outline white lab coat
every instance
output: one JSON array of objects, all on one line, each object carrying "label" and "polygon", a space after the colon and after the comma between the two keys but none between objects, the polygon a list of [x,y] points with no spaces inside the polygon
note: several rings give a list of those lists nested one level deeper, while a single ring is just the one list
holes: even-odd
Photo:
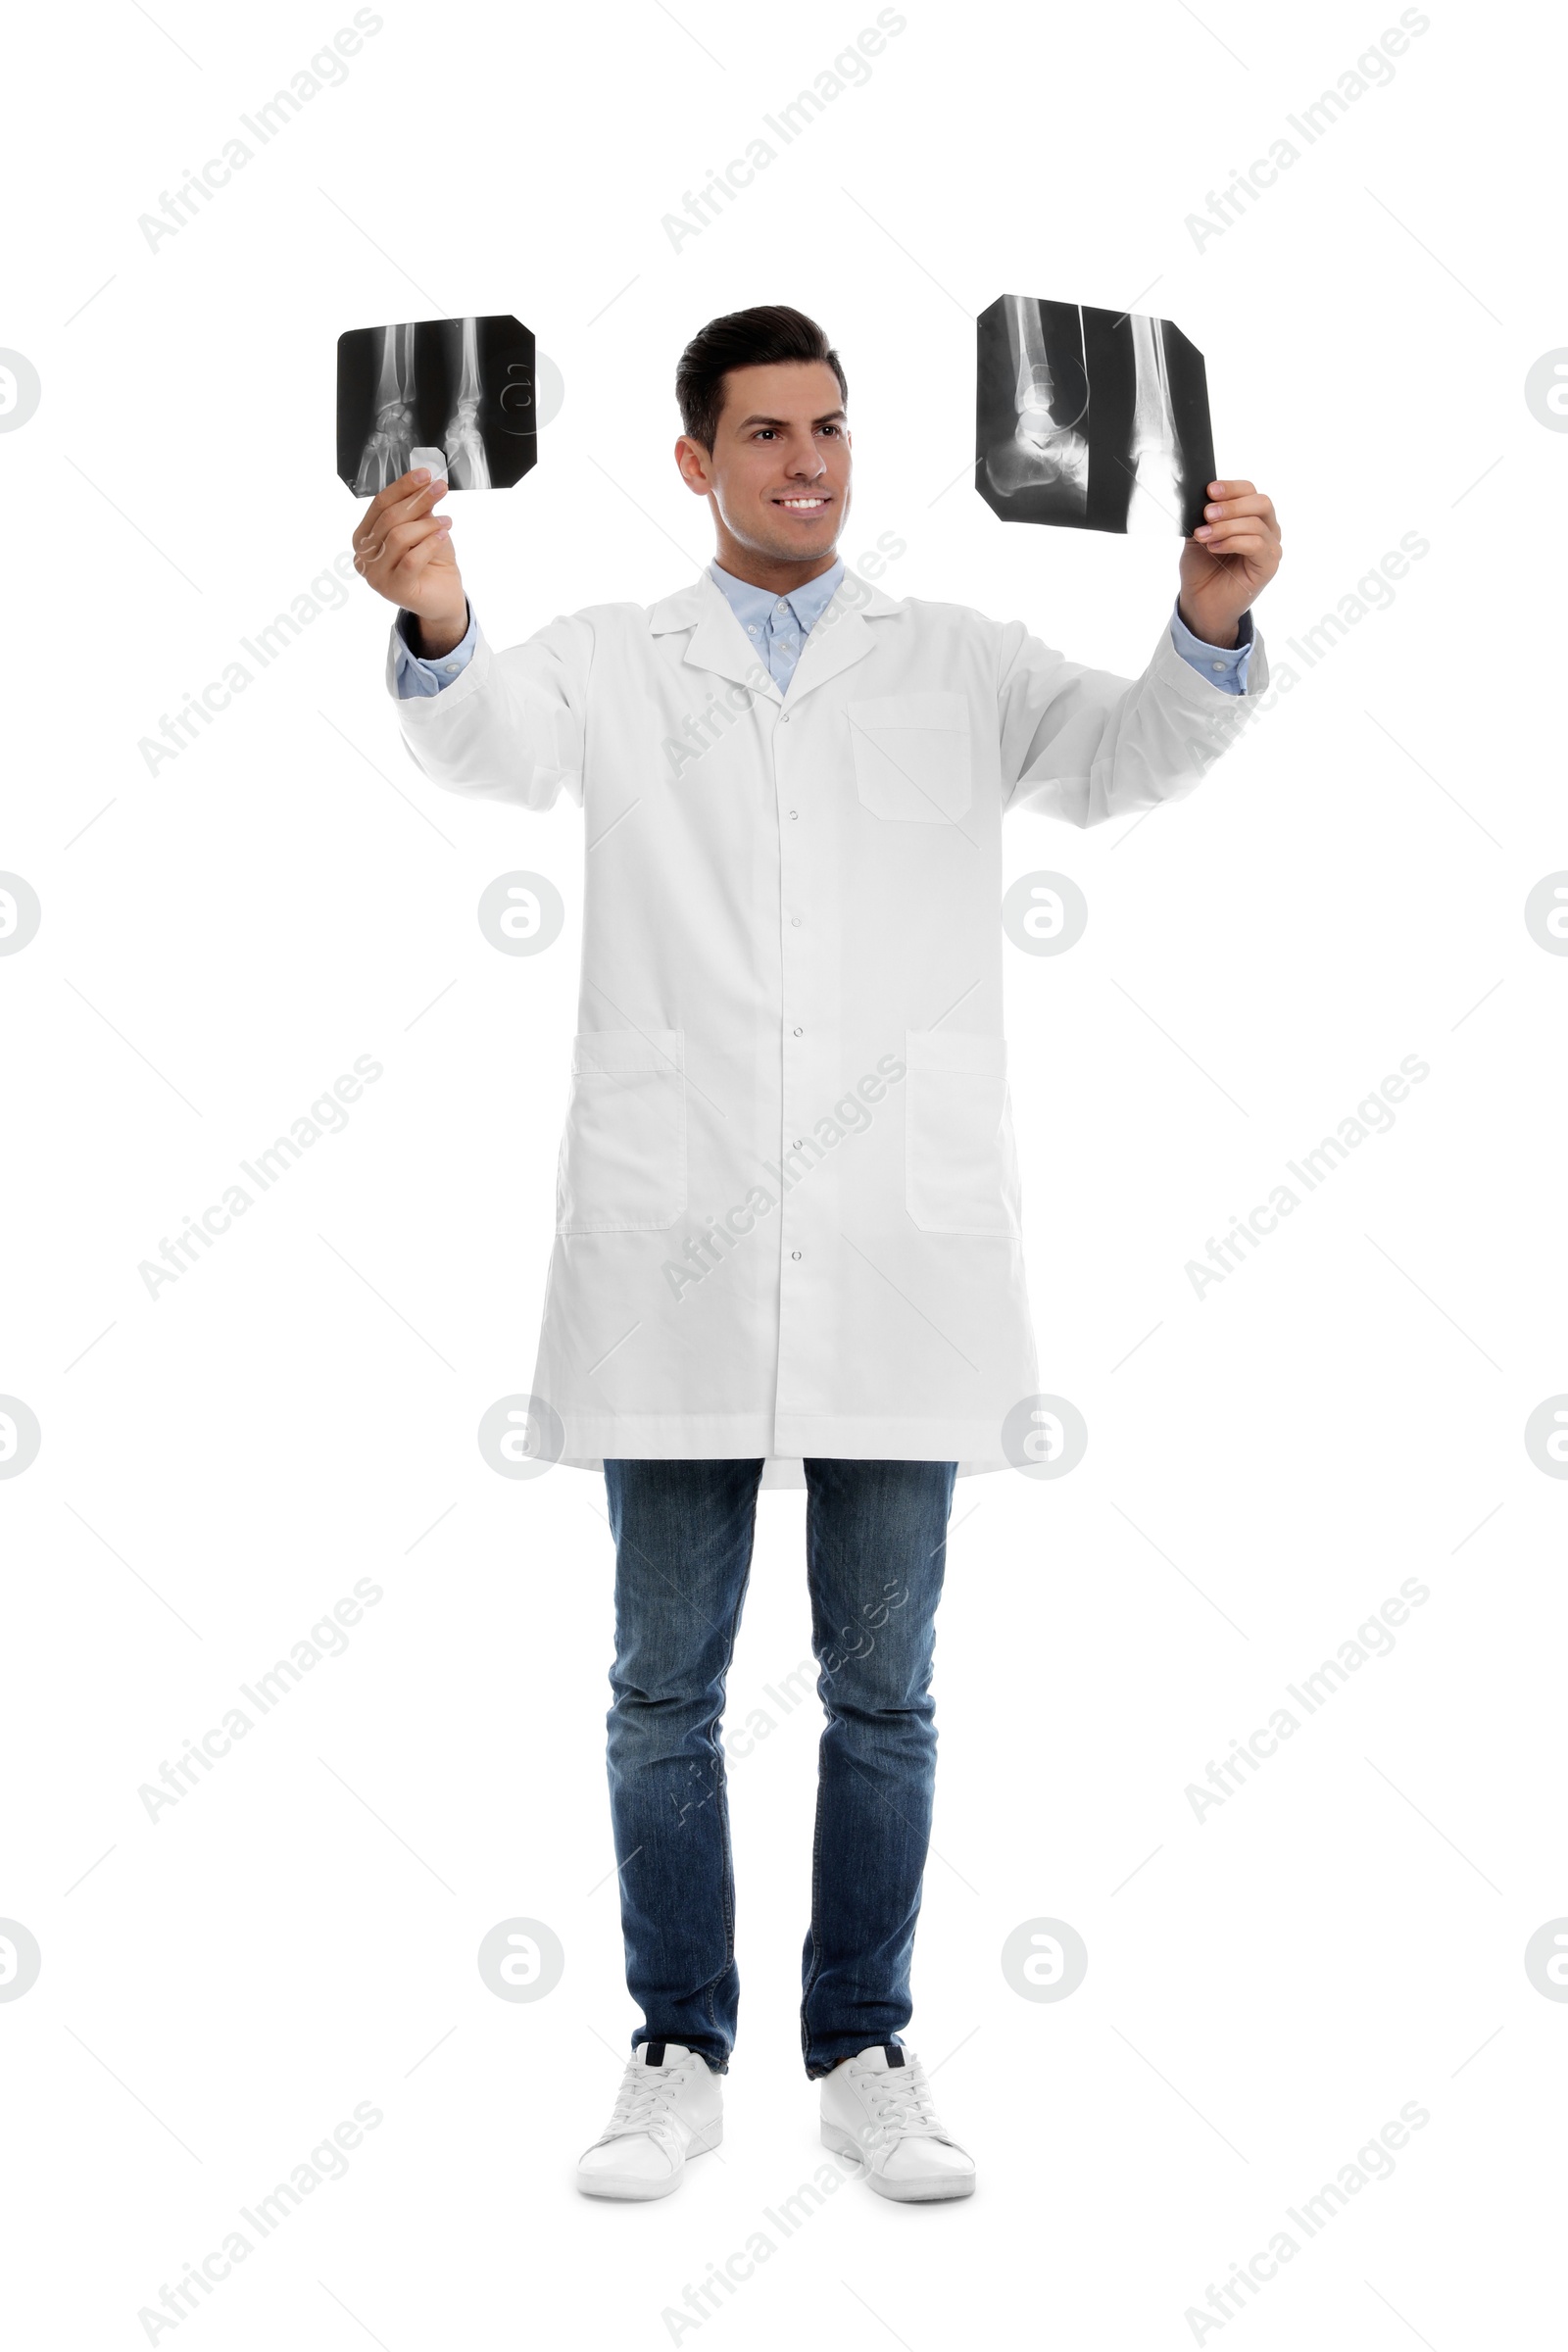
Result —
[{"label": "white lab coat", "polygon": [[[964,1473],[1004,1467],[1003,1420],[1039,1387],[1020,1245],[1020,1206],[1003,1031],[1002,814],[1011,807],[1089,825],[1181,796],[1250,715],[1180,659],[1165,627],[1136,682],[1072,663],[1024,631],[959,607],[892,597],[848,570],[782,696],[709,574],[649,608],[612,603],[561,618],[499,655],[481,638],[466,669],[438,696],[396,704],[414,759],[435,783],[477,799],[546,809],[563,791],[585,808],[585,874],[580,1009],[558,1174],[558,1215],[533,1389],[562,1418],[565,1462],[597,1469],[606,1457],[765,1457],[764,1484],[803,1484],[803,1456],[956,1460]],[[1267,685],[1259,639],[1247,700]]]}]

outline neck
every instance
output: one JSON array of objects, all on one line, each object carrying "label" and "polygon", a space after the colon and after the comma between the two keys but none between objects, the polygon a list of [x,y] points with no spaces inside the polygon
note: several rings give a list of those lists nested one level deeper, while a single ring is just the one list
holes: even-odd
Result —
[{"label": "neck", "polygon": [[828,571],[839,560],[836,546],[820,555],[795,560],[764,555],[741,546],[720,523],[713,560],[730,576],[776,595],[787,594]]}]

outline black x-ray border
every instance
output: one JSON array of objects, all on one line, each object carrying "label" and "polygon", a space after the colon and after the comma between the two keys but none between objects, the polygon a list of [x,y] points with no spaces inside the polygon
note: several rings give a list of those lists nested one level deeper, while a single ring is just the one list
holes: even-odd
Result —
[{"label": "black x-ray border", "polygon": [[[986,454],[996,441],[1011,433],[1015,423],[1014,379],[1004,294],[977,317],[975,489],[1001,520],[1125,534],[1135,476],[1129,459],[1136,392],[1132,315],[1036,298],[1059,388],[1051,413],[1055,423],[1081,431],[1089,445],[1088,495],[1084,514],[1066,514],[1049,494],[1023,489],[1005,498],[992,488],[986,473]],[[1189,538],[1202,518],[1202,509],[1215,465],[1203,356],[1172,321],[1154,318],[1165,361],[1181,465],[1182,509],[1171,516],[1171,534]]]},{"label": "black x-ray border", "polygon": [[[537,462],[536,351],[534,333],[512,315],[472,315],[476,319],[480,395],[477,420],[495,489],[514,486]],[[383,324],[345,331],[337,342],[337,472],[352,490],[374,417]],[[416,378],[414,445],[441,448],[457,390],[461,318],[396,322],[413,328]]]}]

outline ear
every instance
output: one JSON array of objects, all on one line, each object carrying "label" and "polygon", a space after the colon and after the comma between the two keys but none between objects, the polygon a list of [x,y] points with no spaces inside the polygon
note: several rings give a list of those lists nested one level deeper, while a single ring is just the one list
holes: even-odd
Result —
[{"label": "ear", "polygon": [[678,469],[687,487],[696,495],[708,496],[713,487],[710,471],[710,457],[701,444],[689,436],[681,435],[674,446],[674,454]]}]

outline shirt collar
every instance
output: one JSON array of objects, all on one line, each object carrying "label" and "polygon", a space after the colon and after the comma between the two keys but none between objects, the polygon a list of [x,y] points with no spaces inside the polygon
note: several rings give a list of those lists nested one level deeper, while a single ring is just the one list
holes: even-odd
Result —
[{"label": "shirt collar", "polygon": [[737,579],[713,562],[710,566],[710,575],[720,588],[743,628],[761,630],[779,600],[788,604],[803,637],[808,634],[837,592],[846,572],[843,560],[839,558],[829,569],[781,599],[772,592]]}]

